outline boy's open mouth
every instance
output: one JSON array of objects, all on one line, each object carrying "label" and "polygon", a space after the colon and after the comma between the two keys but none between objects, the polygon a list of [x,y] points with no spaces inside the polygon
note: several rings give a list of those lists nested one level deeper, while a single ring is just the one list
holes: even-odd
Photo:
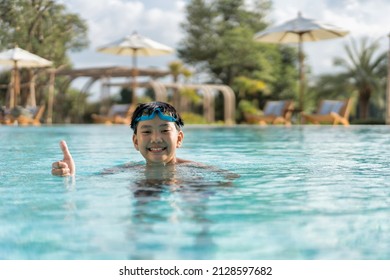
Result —
[{"label": "boy's open mouth", "polygon": [[149,151],[153,153],[157,153],[165,151],[167,148],[165,147],[157,147],[159,148],[153,147],[155,148],[148,148],[148,152]]}]

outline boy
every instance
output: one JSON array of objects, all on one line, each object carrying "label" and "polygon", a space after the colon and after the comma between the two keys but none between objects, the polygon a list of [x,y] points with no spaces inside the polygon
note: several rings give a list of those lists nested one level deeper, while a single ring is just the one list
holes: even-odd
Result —
[{"label": "boy", "polygon": [[[162,102],[151,102],[138,105],[132,116],[131,123],[131,127],[134,132],[132,139],[134,146],[141,154],[145,158],[147,166],[161,166],[172,165],[192,162],[182,159],[176,158],[176,149],[180,147],[184,138],[184,134],[181,129],[184,125],[183,121],[174,107],[169,104]],[[52,163],[52,174],[58,176],[74,176],[76,173],[76,167],[65,141],[61,141],[60,146],[63,153],[63,160]]]}]

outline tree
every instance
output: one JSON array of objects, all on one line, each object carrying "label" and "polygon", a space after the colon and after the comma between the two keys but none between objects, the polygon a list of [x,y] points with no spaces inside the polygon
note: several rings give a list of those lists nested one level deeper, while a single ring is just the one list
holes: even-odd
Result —
[{"label": "tree", "polygon": [[252,39],[255,33],[267,27],[265,18],[271,7],[271,1],[265,0],[250,1],[253,6],[248,6],[249,1],[239,0],[217,0],[213,1],[199,0],[191,0],[186,8],[186,21],[182,23],[182,27],[185,32],[185,38],[179,43],[178,52],[179,56],[185,63],[190,65],[202,72],[209,74],[210,80],[207,82],[222,83],[233,87],[235,78],[243,76],[251,79],[264,81],[272,96],[277,97],[294,97],[297,71],[295,67],[296,55],[291,47],[256,42]]},{"label": "tree", "polygon": [[118,101],[119,104],[128,104],[129,102],[129,100],[133,100],[133,93],[132,89],[127,87],[124,87],[120,89],[119,96],[120,97]]},{"label": "tree", "polygon": [[234,82],[236,86],[238,89],[238,96],[243,98],[247,95],[253,95],[259,92],[259,91],[263,91],[266,90],[266,86],[264,82],[260,80],[256,80],[248,78],[244,76],[240,76],[236,78]]},{"label": "tree", "polygon": [[[173,78],[173,83],[178,83],[179,79],[179,76],[182,75],[184,76],[186,80],[192,75],[192,72],[186,67],[185,67],[181,61],[171,61],[168,66],[170,70],[170,72]],[[180,98],[180,94],[179,90],[175,89],[173,91],[173,106],[180,109],[180,103],[181,105]]]},{"label": "tree", "polygon": [[[0,49],[12,48],[16,45],[30,52],[45,58],[53,62],[54,67],[58,67],[64,65],[70,66],[70,60],[67,55],[67,51],[78,51],[88,46],[87,31],[87,25],[78,15],[67,11],[65,6],[54,1],[50,0],[0,0]],[[37,76],[36,83],[37,103],[41,103],[44,99],[45,88],[47,88],[49,75],[43,73]],[[27,70],[21,69],[21,82],[24,83],[30,79]],[[65,119],[66,115],[60,115],[57,111],[57,119]],[[60,100],[65,100],[69,97],[69,103],[72,98],[64,95]],[[81,101],[86,102],[85,98],[80,98]],[[60,110],[60,112],[65,112],[65,110]]]},{"label": "tree", "polygon": [[347,57],[343,58],[338,57],[334,59],[334,64],[343,68],[344,68],[345,72],[341,73],[351,84],[358,91],[359,101],[359,117],[362,119],[367,119],[369,115],[369,103],[370,99],[373,94],[379,94],[383,91],[385,87],[387,55],[386,52],[378,54],[379,44],[378,40],[371,42],[369,42],[368,38],[362,38],[359,45],[355,40],[352,40],[350,44],[344,46]]},{"label": "tree", "polygon": [[67,56],[67,51],[78,51],[88,46],[87,31],[87,25],[77,14],[69,13],[63,5],[50,0],[16,0],[12,1],[6,0],[0,0],[0,46],[2,49],[14,47],[16,45],[33,53],[52,61],[57,66],[65,64],[69,64],[70,61]]},{"label": "tree", "polygon": [[238,113],[236,116],[240,122],[242,121],[245,113],[255,113],[259,112],[259,99],[264,96],[258,93],[267,93],[268,91],[266,85],[263,81],[259,80],[251,79],[244,76],[240,76],[234,79],[234,88],[236,88],[238,93],[237,99],[238,109]]},{"label": "tree", "polygon": [[87,106],[86,107],[87,102],[88,94],[74,89],[69,89],[67,92],[66,98],[62,104],[62,109],[63,111],[64,109],[66,118],[65,119],[66,122],[77,123],[82,123],[86,120],[84,120]]},{"label": "tree", "polygon": [[179,76],[182,75],[186,78],[184,79],[188,79],[192,74],[191,70],[190,70],[186,67],[185,67],[181,61],[173,61],[168,64],[168,67],[173,78],[173,82],[176,83],[179,81]]},{"label": "tree", "polygon": [[270,6],[270,1],[262,0],[257,0],[253,6],[251,11],[244,5],[245,1],[241,0],[219,0],[215,1],[193,0],[188,5],[186,9],[187,15],[186,21],[181,25],[186,33],[186,37],[180,42],[178,50],[179,55],[186,63],[196,65],[202,70],[209,72],[214,76],[214,79],[226,84],[231,84],[234,79],[234,75],[240,72],[244,64],[249,68],[256,68],[258,60],[254,56],[256,52],[252,50],[258,45],[253,41],[253,33],[266,27],[264,20],[265,12],[269,10]]}]

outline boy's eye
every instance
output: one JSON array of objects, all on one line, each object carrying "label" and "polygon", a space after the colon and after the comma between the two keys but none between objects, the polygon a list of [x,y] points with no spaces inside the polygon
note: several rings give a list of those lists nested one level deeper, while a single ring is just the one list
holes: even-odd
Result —
[{"label": "boy's eye", "polygon": [[162,130],[163,133],[167,133],[170,132],[170,129],[166,129]]},{"label": "boy's eye", "polygon": [[149,131],[141,131],[142,134],[148,134],[152,132]]}]

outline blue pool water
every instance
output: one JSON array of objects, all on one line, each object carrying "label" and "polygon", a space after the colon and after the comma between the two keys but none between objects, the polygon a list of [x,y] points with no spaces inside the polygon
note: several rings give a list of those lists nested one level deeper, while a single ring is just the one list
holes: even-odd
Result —
[{"label": "blue pool water", "polygon": [[[129,162],[143,163],[142,157],[133,149],[130,129],[125,126],[82,125],[78,126],[26,127],[0,127],[0,259],[288,259],[390,259],[390,126],[362,126],[340,127],[321,126],[263,127],[252,126],[234,127],[206,127],[186,126],[184,145],[178,152],[178,157],[205,163],[241,176],[233,180],[228,172],[213,172],[189,166],[181,166],[173,170],[156,172],[147,178],[142,164],[132,169],[120,170],[113,174],[101,174],[105,169]],[[62,139],[66,140],[77,165],[77,175],[75,180],[50,176],[51,162],[62,159],[58,143]]]}]

